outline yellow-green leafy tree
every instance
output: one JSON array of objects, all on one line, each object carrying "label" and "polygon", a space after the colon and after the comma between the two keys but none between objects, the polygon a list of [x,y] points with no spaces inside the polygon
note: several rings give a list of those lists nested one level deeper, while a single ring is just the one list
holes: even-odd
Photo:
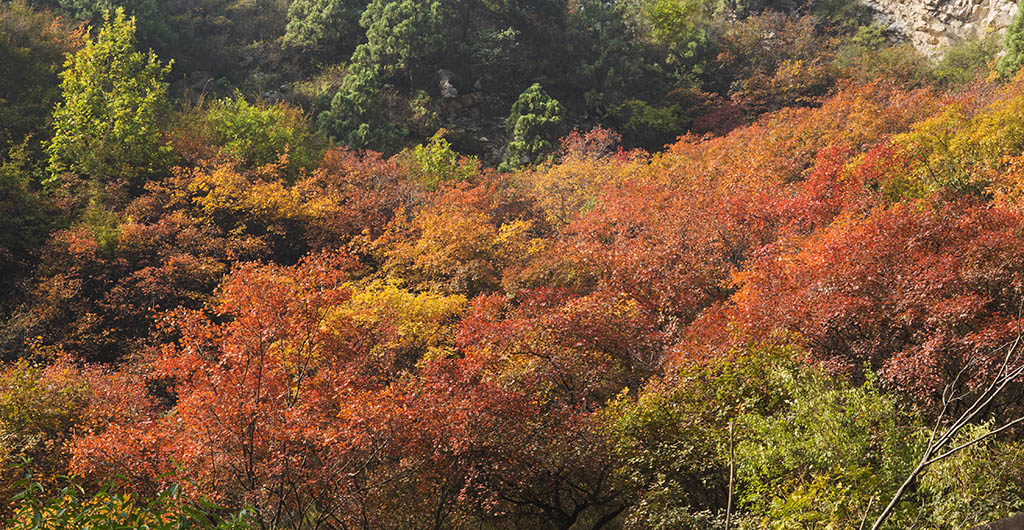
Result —
[{"label": "yellow-green leafy tree", "polygon": [[135,49],[135,20],[126,16],[121,8],[112,15],[108,12],[97,36],[86,40],[85,46],[68,60],[62,73],[62,101],[57,104],[53,116],[54,138],[46,145],[52,180],[67,172],[102,180],[122,179],[135,184],[165,168],[170,149],[165,145],[158,123],[165,109],[168,86],[162,79],[169,73],[170,65],[161,63],[153,52],[143,53]]}]

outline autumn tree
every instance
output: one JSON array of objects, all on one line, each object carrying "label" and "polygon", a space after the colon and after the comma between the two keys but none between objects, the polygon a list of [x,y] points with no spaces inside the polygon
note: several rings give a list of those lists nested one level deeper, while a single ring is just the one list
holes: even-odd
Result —
[{"label": "autumn tree", "polygon": [[1021,252],[1020,241],[1012,235],[1020,228],[1018,213],[965,203],[952,203],[942,208],[916,209],[903,205],[874,211],[865,220],[845,219],[832,224],[799,249],[766,253],[736,278],[739,287],[726,314],[749,335],[762,338],[779,331],[799,331],[799,341],[807,346],[809,354],[836,370],[857,372],[866,364],[878,369],[890,384],[928,399],[937,399],[943,385],[953,379],[968,361],[991,366],[990,350],[1015,332],[1016,299],[1021,288],[1021,272],[1011,257]]},{"label": "autumn tree", "polygon": [[141,487],[162,482],[175,474],[195,485],[192,495],[207,495],[237,509],[252,505],[262,526],[316,527],[327,521],[338,522],[349,516],[362,488],[373,486],[364,482],[371,465],[385,454],[394,437],[387,410],[399,404],[374,391],[380,389],[374,374],[360,371],[367,358],[356,335],[347,335],[348,317],[332,310],[350,296],[343,283],[350,262],[343,255],[324,255],[311,258],[294,268],[252,265],[239,268],[223,287],[215,312],[222,324],[200,311],[180,311],[168,316],[167,324],[176,328],[181,339],[167,345],[152,359],[152,377],[169,378],[176,398],[172,411],[144,423],[113,423],[76,444],[76,469],[90,473],[127,470],[126,479]]},{"label": "autumn tree", "polygon": [[433,194],[425,204],[415,210],[396,216],[385,232],[372,243],[372,251],[381,264],[381,273],[409,282],[410,287],[471,296],[500,289],[505,268],[535,254],[544,247],[540,224],[536,221],[527,201],[521,196],[505,174],[491,174],[489,178],[477,183],[463,182]]}]

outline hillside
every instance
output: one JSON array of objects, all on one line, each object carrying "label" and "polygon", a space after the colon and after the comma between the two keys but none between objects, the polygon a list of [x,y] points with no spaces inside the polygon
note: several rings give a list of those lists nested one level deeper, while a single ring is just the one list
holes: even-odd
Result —
[{"label": "hillside", "polygon": [[856,2],[718,3],[684,0],[430,0],[207,0],[104,2],[12,0],[0,3],[0,502],[4,529],[642,529],[967,529],[1024,512],[1024,23],[1024,15],[1001,3],[964,3],[923,42],[916,34],[917,3],[887,20]]}]

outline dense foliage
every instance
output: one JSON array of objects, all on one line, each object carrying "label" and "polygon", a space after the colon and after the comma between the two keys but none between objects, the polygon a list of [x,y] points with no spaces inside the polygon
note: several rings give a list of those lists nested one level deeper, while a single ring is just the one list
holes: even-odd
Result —
[{"label": "dense foliage", "polygon": [[[960,43],[935,62],[896,42],[855,3],[673,0],[385,0],[12,1],[0,3],[0,515],[10,528],[409,529],[720,529],[862,528],[965,528],[1024,511],[1024,439],[1019,348],[1024,288],[1024,73],[1019,73],[1021,16],[1004,37]],[[959,449],[929,462],[935,440]]]}]

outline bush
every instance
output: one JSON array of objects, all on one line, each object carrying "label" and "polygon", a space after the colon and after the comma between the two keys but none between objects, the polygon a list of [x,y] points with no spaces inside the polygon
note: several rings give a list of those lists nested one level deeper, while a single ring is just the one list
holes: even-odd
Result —
[{"label": "bush", "polygon": [[771,414],[746,413],[737,418],[739,441],[736,446],[737,475],[742,485],[739,496],[741,503],[771,528],[823,527],[828,528],[856,528],[873,495],[893,493],[915,463],[917,449],[923,442],[922,431],[914,428],[915,418],[895,396],[884,393],[870,374],[867,383],[858,387],[809,367],[771,373],[769,388],[788,396],[785,406]]},{"label": "bush", "polygon": [[998,52],[1000,47],[998,39],[994,33],[982,39],[970,40],[959,43],[947,50],[943,57],[931,72],[931,76],[938,85],[944,88],[951,88],[965,84],[975,79],[980,73],[988,71],[989,66]]},{"label": "bush", "polygon": [[620,464],[617,474],[635,489],[639,498],[627,517],[631,528],[691,528],[698,519],[709,519],[707,512],[724,515],[728,490],[728,426],[741,412],[755,417],[768,416],[782,410],[790,397],[790,389],[779,385],[778,373],[790,373],[798,368],[797,352],[790,348],[770,345],[751,349],[704,365],[684,365],[670,373],[662,381],[654,380],[634,399],[624,393],[602,413],[606,434],[612,438],[614,450]]},{"label": "bush", "polygon": [[184,529],[207,530],[247,530],[256,527],[244,511],[223,516],[224,510],[208,502],[191,503],[182,498],[180,488],[176,486],[164,491],[155,499],[147,501],[129,493],[115,492],[111,484],[104,485],[96,494],[87,495],[85,489],[75,484],[68,485],[51,497],[45,497],[46,489],[42,484],[27,479],[23,484],[23,489],[14,499],[20,506],[6,528],[14,530],[120,530],[128,528],[142,530],[180,530]]},{"label": "bush", "polygon": [[287,154],[285,173],[293,178],[300,168],[309,168],[319,162],[326,141],[312,132],[301,110],[283,103],[271,104],[261,103],[251,104],[241,97],[237,96],[216,101],[207,112],[205,119],[209,128],[210,141],[221,148],[221,152],[251,168],[277,162],[281,156]]},{"label": "bush", "polygon": [[848,76],[861,83],[867,83],[882,78],[910,85],[924,84],[932,72],[932,66],[927,57],[920,53],[909,43],[893,43],[886,37],[886,27],[876,23],[859,27],[855,34],[844,40],[836,54],[835,63]]},{"label": "bush", "polygon": [[467,180],[479,171],[479,161],[474,157],[463,157],[452,149],[450,144],[444,137],[446,130],[440,128],[428,141],[425,145],[418,145],[411,151],[406,152],[405,158],[412,167],[412,175],[425,189],[434,190],[443,182],[460,181]]}]

